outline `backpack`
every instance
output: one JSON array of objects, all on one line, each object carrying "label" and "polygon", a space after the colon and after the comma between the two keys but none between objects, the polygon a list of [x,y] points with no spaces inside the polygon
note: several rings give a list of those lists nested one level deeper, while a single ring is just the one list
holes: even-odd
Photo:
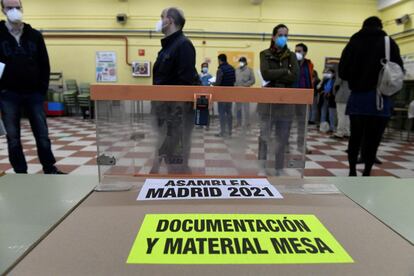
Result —
[{"label": "backpack", "polygon": [[404,77],[404,73],[400,65],[396,63],[390,61],[390,40],[389,36],[385,36],[385,59],[381,59],[382,68],[379,73],[378,81],[377,86],[377,100],[376,102],[377,106],[377,110],[383,110],[383,100],[382,96],[391,96],[396,93],[402,88],[403,84]]}]

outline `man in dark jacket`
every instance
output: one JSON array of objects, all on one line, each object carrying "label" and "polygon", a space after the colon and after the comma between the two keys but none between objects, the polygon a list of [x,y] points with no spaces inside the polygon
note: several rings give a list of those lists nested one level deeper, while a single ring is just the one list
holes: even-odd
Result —
[{"label": "man in dark jacket", "polygon": [[[227,62],[227,56],[224,54],[220,54],[218,57],[219,66],[217,71],[216,78],[215,86],[234,86],[236,79],[235,71],[233,67]],[[218,108],[220,124],[220,133],[215,135],[221,137],[227,136],[231,136],[232,132],[232,119],[233,121],[232,112],[232,102],[218,102]]]},{"label": "man in dark jacket", "polygon": [[41,33],[22,21],[22,6],[20,0],[1,0],[2,12],[7,16],[7,21],[0,21],[0,62],[5,64],[4,72],[0,79],[0,106],[3,120],[7,133],[8,150],[10,163],[16,173],[27,173],[28,168],[22,147],[20,136],[20,122],[22,109],[26,110],[36,142],[39,158],[45,174],[63,174],[55,166],[56,161],[52,152],[43,104],[49,83],[50,68],[47,50]]},{"label": "man in dark jacket", "polygon": [[[299,65],[299,73],[297,82],[295,83],[295,87],[300,88],[313,88],[313,84],[312,79],[314,66],[311,60],[306,58],[308,51],[308,47],[304,43],[300,43],[295,46],[295,52]],[[302,105],[295,105],[295,112],[297,123],[297,145],[299,151],[305,150],[308,155],[312,152],[306,148],[304,150],[305,141],[306,117],[306,111],[309,110],[309,121],[314,123],[315,119],[315,110],[314,105],[310,106],[310,107]]]},{"label": "man in dark jacket", "polygon": [[[196,52],[192,42],[184,35],[182,30],[185,24],[185,18],[183,13],[180,9],[171,7],[166,9],[162,12],[160,21],[156,24],[156,29],[164,34],[164,38],[161,41],[162,48],[159,52],[153,70],[153,85],[193,85],[200,81],[195,67]],[[169,173],[190,173],[188,162],[190,151],[191,139],[191,134],[194,124],[193,122],[194,118],[192,102],[152,102],[152,114],[155,115],[155,126],[159,133],[159,140],[157,153],[151,173],[157,173],[162,159],[164,159]]]},{"label": "man in dark jacket", "polygon": [[[381,110],[377,110],[376,101],[378,76],[382,67],[381,60],[385,58],[385,46],[384,37],[388,35],[382,30],[382,21],[377,17],[373,16],[366,19],[363,23],[362,29],[351,37],[342,54],[339,66],[339,76],[344,80],[348,81],[351,92],[346,109],[346,114],[350,116],[350,122],[351,134],[348,149],[348,157],[350,169],[349,176],[357,176],[356,167],[360,146],[365,166],[363,176],[369,176],[371,171],[380,142],[388,120],[391,117],[392,105],[390,97],[383,96],[383,102],[384,108]],[[403,67],[403,65],[398,46],[393,39],[390,39],[390,60]]]}]

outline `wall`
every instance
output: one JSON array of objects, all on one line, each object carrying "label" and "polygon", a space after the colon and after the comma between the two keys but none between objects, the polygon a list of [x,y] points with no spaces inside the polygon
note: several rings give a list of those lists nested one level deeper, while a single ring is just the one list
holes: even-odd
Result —
[{"label": "wall", "polygon": [[[382,19],[384,24],[384,28],[388,34],[394,34],[399,33],[406,32],[406,34],[399,35],[397,41],[399,45],[402,54],[414,53],[414,0],[406,0],[392,6],[388,8],[381,10],[379,14]],[[395,19],[400,17],[405,14],[409,14],[411,16],[411,20],[405,24],[402,25],[398,25],[395,23]]]},{"label": "wall", "polygon": [[[366,17],[378,14],[376,0],[297,0],[293,1],[277,0],[265,0],[262,5],[252,6],[249,0],[214,0],[206,1],[182,0],[168,1],[164,0],[154,1],[132,0],[127,1],[111,0],[73,0],[69,2],[61,0],[24,0],[25,20],[37,28],[46,30],[65,29],[84,30],[88,29],[107,30],[153,30],[163,8],[170,6],[180,6],[185,12],[187,20],[186,31],[270,33],[276,24],[283,23],[288,24],[291,35],[315,35],[315,38],[291,37],[289,45],[292,49],[297,42],[305,42],[309,47],[308,58],[312,59],[318,71],[322,70],[325,57],[339,57],[347,39],[336,38],[324,39],[320,36],[335,36],[348,37],[357,31]],[[63,71],[65,78],[74,78],[81,82],[95,82],[95,50],[109,50],[117,52],[119,82],[149,84],[152,80],[131,78],[131,70],[125,61],[124,41],[117,39],[64,39],[46,38],[53,71]],[[259,67],[259,52],[269,46],[269,37],[264,40],[246,38],[206,38],[192,38],[197,50],[197,68],[206,57],[212,60],[211,71],[215,71],[217,53],[222,50],[251,51],[255,53],[255,68]],[[145,37],[129,37],[129,60],[147,60],[154,61],[160,46],[159,37],[150,37],[146,34]],[[130,15],[127,24],[121,25],[115,22],[115,14],[124,12]],[[146,50],[146,57],[140,58],[137,52],[141,48]]]}]

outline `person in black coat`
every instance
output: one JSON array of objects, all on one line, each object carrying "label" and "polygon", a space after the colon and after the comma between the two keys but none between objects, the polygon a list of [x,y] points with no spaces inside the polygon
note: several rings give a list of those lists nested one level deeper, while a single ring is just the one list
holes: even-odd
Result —
[{"label": "person in black coat", "polygon": [[[196,53],[195,49],[191,41],[184,35],[182,30],[185,24],[185,18],[183,12],[177,8],[168,8],[163,10],[160,21],[156,24],[156,29],[164,34],[164,38],[161,40],[162,48],[159,52],[158,56],[153,68],[153,85],[199,85],[200,81],[195,67]],[[154,116],[154,124],[158,134],[158,138],[157,151],[151,173],[158,173],[160,164],[164,158],[169,173],[191,173],[188,163],[190,154],[191,138],[192,130],[194,126],[194,111],[192,102],[152,102],[152,107],[151,111]]]},{"label": "person in black coat", "polygon": [[9,160],[15,172],[26,174],[28,169],[21,142],[21,125],[20,125],[22,110],[26,111],[36,142],[39,159],[45,174],[65,174],[55,167],[56,161],[51,148],[46,117],[43,107],[49,85],[50,67],[47,49],[42,34],[37,30],[33,29],[30,25],[23,22],[23,9],[20,0],[1,0],[2,12],[7,17],[6,21],[0,21],[0,62],[4,64],[4,70],[0,78],[0,106],[2,117],[7,134]]},{"label": "person in black coat", "polygon": [[[353,35],[343,51],[339,66],[339,76],[344,80],[348,81],[351,92],[346,109],[346,114],[350,116],[351,132],[348,148],[348,157],[350,169],[349,176],[357,176],[356,167],[360,147],[365,166],[362,176],[369,176],[374,163],[377,151],[388,120],[389,120],[392,110],[392,105],[390,97],[383,96],[384,108],[381,110],[377,110],[376,101],[378,76],[382,67],[381,60],[385,58],[385,46],[384,37],[388,35],[382,30],[382,21],[377,17],[373,16],[366,19],[363,23],[362,29]],[[400,55],[399,48],[393,39],[390,39],[390,57],[391,61],[396,63],[403,67],[403,63]]]}]

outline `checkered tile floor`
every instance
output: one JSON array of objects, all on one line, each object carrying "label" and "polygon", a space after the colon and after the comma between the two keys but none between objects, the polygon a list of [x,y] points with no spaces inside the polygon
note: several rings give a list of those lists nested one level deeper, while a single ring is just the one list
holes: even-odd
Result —
[{"label": "checkered tile floor", "polygon": [[[66,117],[59,118],[48,118],[49,130],[54,152],[59,169],[67,173],[80,175],[85,174],[98,174],[96,163],[96,136],[94,123],[80,118]],[[347,142],[330,139],[328,135],[319,133],[311,125],[308,132],[307,146],[313,153],[306,156],[305,176],[345,176],[349,173],[346,153]],[[239,172],[231,166],[237,163],[237,152],[224,153],[227,141],[213,135],[217,132],[217,126],[212,126],[210,130],[199,130],[193,133],[190,165],[193,169],[193,173],[221,174],[223,170],[228,174]],[[390,131],[386,133],[377,156],[383,161],[383,165],[375,165],[371,174],[377,176],[394,176],[404,178],[414,177],[414,142],[401,141],[399,132]],[[148,173],[152,164],[152,134],[137,144],[132,152],[118,163],[118,167],[113,169],[113,173],[124,172],[122,165],[126,168],[131,165],[131,159],[134,165],[134,173]],[[22,121],[22,140],[29,167],[29,173],[41,173],[42,169],[37,157],[35,142],[27,121]],[[252,133],[252,139],[246,139],[249,145],[238,145],[244,147],[245,153],[243,158],[249,160],[257,160],[257,130]],[[6,171],[6,173],[13,173],[8,158],[6,138],[0,137],[0,171]],[[120,151],[127,149],[131,144],[121,142],[116,143]],[[243,172],[248,174],[249,168],[242,168]],[[114,144],[112,144],[112,151],[115,151]],[[294,151],[288,154],[295,156]],[[361,170],[364,165],[358,165]]]}]

